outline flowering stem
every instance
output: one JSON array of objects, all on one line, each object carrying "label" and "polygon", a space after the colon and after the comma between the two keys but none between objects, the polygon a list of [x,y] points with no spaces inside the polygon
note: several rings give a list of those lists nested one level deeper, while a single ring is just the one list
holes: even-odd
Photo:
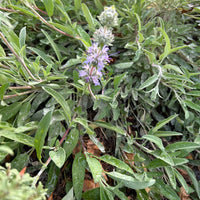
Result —
[{"label": "flowering stem", "polygon": [[90,93],[94,100],[96,100],[96,98],[91,89],[91,87],[89,83],[88,85],[88,89]]}]

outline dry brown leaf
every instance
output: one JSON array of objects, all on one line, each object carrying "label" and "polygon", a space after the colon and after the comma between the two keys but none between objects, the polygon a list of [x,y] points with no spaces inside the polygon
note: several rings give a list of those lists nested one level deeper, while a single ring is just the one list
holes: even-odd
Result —
[{"label": "dry brown leaf", "polygon": [[135,154],[131,153],[124,152],[128,160],[125,162],[129,163],[129,162],[133,164],[134,166],[134,155]]},{"label": "dry brown leaf", "polygon": [[86,144],[87,152],[97,156],[101,156],[101,152],[97,146],[90,140],[89,140],[84,144]]},{"label": "dry brown leaf", "polygon": [[183,186],[180,188],[180,191],[179,196],[181,200],[191,200],[189,197],[189,196],[186,192]]},{"label": "dry brown leaf", "polygon": [[85,192],[85,191],[99,187],[100,187],[99,183],[94,183],[94,182],[93,178],[92,180],[86,179],[84,181],[83,188],[83,192]]}]

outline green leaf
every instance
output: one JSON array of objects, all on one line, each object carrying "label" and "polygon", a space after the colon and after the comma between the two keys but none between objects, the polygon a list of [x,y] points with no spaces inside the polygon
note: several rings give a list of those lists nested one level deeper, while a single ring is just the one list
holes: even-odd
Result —
[{"label": "green leaf", "polygon": [[18,170],[19,171],[21,171],[24,167],[28,165],[29,159],[29,155],[26,153],[21,154],[17,155],[12,161],[11,164],[12,168],[14,168]]},{"label": "green leaf", "polygon": [[45,8],[49,17],[51,17],[53,15],[54,11],[54,4],[53,0],[43,0],[43,2],[45,6]]},{"label": "green leaf", "polygon": [[196,144],[192,142],[190,142],[182,141],[184,142],[180,141],[182,142],[176,142],[172,144],[167,145],[165,149],[167,150],[165,151],[175,151],[185,149],[193,149],[200,148],[200,144]]},{"label": "green leaf", "polygon": [[178,170],[174,169],[174,172],[176,177],[180,183],[184,188],[187,194],[189,193],[189,189],[188,185],[183,177],[179,172]]},{"label": "green leaf", "polygon": [[156,183],[154,186],[154,189],[155,187],[157,192],[165,197],[170,200],[180,200],[180,199],[175,191],[167,184],[162,181],[162,179],[158,179],[157,178]]},{"label": "green leaf", "polygon": [[92,123],[94,124],[101,127],[106,128],[110,130],[112,130],[116,132],[117,133],[121,134],[122,135],[126,135],[125,129],[124,131],[121,127],[115,126],[114,126],[111,124],[106,122],[100,121],[96,121]]},{"label": "green leaf", "polygon": [[134,174],[133,170],[124,162],[112,156],[108,155],[104,155],[100,157],[95,157],[98,158],[100,160],[101,160],[120,169],[123,170],[124,170],[132,174]]},{"label": "green leaf", "polygon": [[9,86],[9,83],[4,83],[6,84],[2,84],[2,86],[0,88],[0,100],[3,100],[3,97],[5,93]]},{"label": "green leaf", "polygon": [[48,188],[47,194],[50,196],[55,189],[57,182],[59,178],[60,173],[60,169],[56,166],[54,162],[51,162],[50,165],[48,172],[48,179],[46,183],[45,188]]},{"label": "green leaf", "polygon": [[17,114],[21,107],[21,103],[20,102],[16,102],[8,106],[3,107],[0,111],[0,115],[2,115],[2,119],[0,120],[5,121],[6,121]]},{"label": "green leaf", "polygon": [[21,50],[22,48],[23,47],[25,46],[26,34],[26,27],[23,27],[20,31],[19,38],[19,42]]},{"label": "green leaf", "polygon": [[63,108],[66,119],[70,120],[69,121],[70,123],[71,119],[71,111],[69,106],[67,102],[61,94],[49,87],[45,86],[41,87],[56,100],[61,106]]},{"label": "green leaf", "polygon": [[164,78],[168,79],[172,79],[174,82],[174,80],[188,82],[194,84],[194,82],[190,80],[190,79],[183,76],[184,75],[179,75],[168,73],[164,73]]},{"label": "green leaf", "polygon": [[49,111],[42,119],[39,123],[38,126],[38,130],[36,132],[34,140],[34,144],[36,151],[38,159],[41,160],[41,156],[42,150],[45,140],[50,123],[52,115],[52,111]]},{"label": "green leaf", "polygon": [[77,30],[81,38],[79,39],[82,41],[86,48],[90,47],[92,45],[89,34],[80,26],[79,27],[78,25]]},{"label": "green leaf", "polygon": [[110,191],[108,191],[106,187],[101,184],[100,187],[100,199],[103,200],[114,200],[112,195]]},{"label": "green leaf", "polygon": [[150,130],[149,134],[154,134],[156,132],[165,125],[178,116],[178,114],[174,115],[173,115],[157,123],[155,127],[154,128]]},{"label": "green leaf", "polygon": [[105,153],[105,149],[102,143],[93,135],[89,135],[89,136],[91,140],[99,149],[102,153]]},{"label": "green leaf", "polygon": [[126,78],[127,74],[127,72],[124,73],[119,75],[116,75],[114,78],[114,89],[116,90],[120,84],[120,82],[124,80]]},{"label": "green leaf", "polygon": [[0,145],[0,152],[4,152],[11,155],[14,155],[14,153],[12,149],[8,146],[4,145]]},{"label": "green leaf", "polygon": [[162,60],[169,55],[171,49],[171,45],[170,40],[167,34],[164,29],[160,28],[159,29],[162,33],[163,37],[164,36],[166,43],[163,54],[160,55],[159,60]]},{"label": "green leaf", "polygon": [[88,190],[82,194],[82,198],[85,200],[100,200],[100,188],[93,188],[95,189]]},{"label": "green leaf", "polygon": [[0,57],[6,57],[6,55],[3,47],[0,45]]},{"label": "green leaf", "polygon": [[57,167],[61,168],[65,162],[66,156],[65,150],[63,148],[59,147],[59,149],[55,151],[50,151],[49,154],[54,163],[58,166]]},{"label": "green leaf", "polygon": [[53,49],[56,54],[57,57],[60,62],[61,60],[61,56],[60,51],[56,44],[53,40],[49,35],[48,33],[43,30],[41,30],[48,40],[51,45]]},{"label": "green leaf", "polygon": [[158,80],[158,75],[156,74],[150,77],[144,82],[142,83],[138,89],[139,90],[141,90],[151,85]]},{"label": "green leaf", "polygon": [[172,131],[157,131],[152,135],[159,137],[164,137],[179,136],[184,134],[178,132]]},{"label": "green leaf", "polygon": [[57,4],[57,7],[59,10],[63,15],[65,17],[65,21],[69,22],[70,26],[71,24],[71,20],[68,14],[63,5],[58,6]]},{"label": "green leaf", "polygon": [[187,166],[184,165],[178,168],[180,168],[186,170],[190,178],[193,183],[195,189],[199,199],[200,199],[200,189],[199,184],[196,178],[196,176],[192,169]]},{"label": "green leaf", "polygon": [[82,118],[77,118],[72,121],[75,122],[81,124],[86,130],[89,135],[91,135],[95,134],[93,130],[88,126],[88,121],[86,119]]},{"label": "green leaf", "polygon": [[72,175],[73,185],[75,196],[77,200],[81,200],[82,195],[82,191],[83,185],[85,174],[86,163],[85,156],[79,152],[79,153],[76,154],[72,167]]},{"label": "green leaf", "polygon": [[24,144],[29,146],[34,147],[34,138],[31,137],[25,134],[21,133],[16,133],[9,131],[5,130],[1,130],[0,132],[0,136],[2,136],[11,140]]},{"label": "green leaf", "polygon": [[163,69],[171,69],[181,74],[183,74],[183,73],[179,67],[175,65],[169,64],[167,64],[163,66]]},{"label": "green leaf", "polygon": [[200,97],[200,90],[192,90],[194,91],[190,91],[185,94],[187,95],[193,96]]},{"label": "green leaf", "polygon": [[200,112],[200,105],[197,104],[192,102],[193,101],[185,100],[184,99],[185,104],[192,109],[196,110],[196,111]]},{"label": "green leaf", "polygon": [[184,46],[181,46],[170,49],[169,54],[170,54],[184,48],[188,48],[188,46],[186,45],[182,45]]},{"label": "green leaf", "polygon": [[117,188],[116,187],[112,187],[108,186],[107,188],[111,191],[122,200],[129,200],[124,193]]},{"label": "green leaf", "polygon": [[51,24],[57,28],[58,28],[68,34],[72,36],[70,37],[74,37],[75,36],[73,28],[69,25],[67,24],[63,25],[58,23],[50,22],[52,23],[48,22]]},{"label": "green leaf", "polygon": [[101,0],[94,0],[95,5],[98,10],[101,11],[102,11],[104,7],[103,6],[101,2],[99,1]]},{"label": "green leaf", "polygon": [[52,64],[53,63],[48,55],[42,51],[36,48],[32,47],[28,47],[28,49],[29,49],[35,53],[39,56],[40,56],[42,60],[43,60],[48,64]]},{"label": "green leaf", "polygon": [[69,190],[69,192],[61,199],[64,200],[74,200],[73,187]]},{"label": "green leaf", "polygon": [[165,166],[165,170],[168,176],[168,177],[173,189],[176,190],[176,180],[174,171],[172,167],[170,166],[166,167]]},{"label": "green leaf", "polygon": [[124,185],[129,188],[137,190],[144,189],[151,186],[155,183],[155,180],[153,179],[148,178],[147,180],[140,180],[140,181],[136,179],[131,176],[125,175],[118,172],[108,172],[107,174],[112,178],[115,180],[120,181],[118,182],[123,182]]},{"label": "green leaf", "polygon": [[18,115],[17,121],[17,125],[20,126],[24,125],[26,119],[28,115],[29,113],[30,115],[31,103],[29,102],[27,102],[22,105]]},{"label": "green leaf", "polygon": [[112,66],[118,68],[116,69],[120,69],[124,70],[132,67],[133,66],[133,62],[122,62],[124,63],[119,63]]},{"label": "green leaf", "polygon": [[154,151],[153,151],[150,153],[156,157],[156,158],[160,159],[168,164],[168,165],[173,166],[175,165],[171,155],[169,155],[166,151],[156,150]]},{"label": "green leaf", "polygon": [[76,147],[79,137],[79,131],[75,128],[73,128],[68,135],[65,141],[63,148],[65,149],[66,155],[66,160],[72,152],[75,147]]},{"label": "green leaf", "polygon": [[74,0],[74,4],[76,11],[80,10],[81,8],[81,4],[82,0]]},{"label": "green leaf", "polygon": [[162,141],[159,137],[152,135],[144,135],[142,138],[146,139],[154,143],[162,150],[164,150],[165,149],[162,143]]},{"label": "green leaf", "polygon": [[82,10],[83,12],[87,22],[88,23],[90,28],[95,29],[94,19],[93,18],[86,4],[84,3],[81,4]]},{"label": "green leaf", "polygon": [[90,157],[87,153],[86,155],[86,159],[90,169],[95,183],[98,183],[102,178],[102,174],[103,170],[102,172],[102,167],[99,161],[95,158]]},{"label": "green leaf", "polygon": [[143,49],[143,50],[147,56],[150,62],[150,64],[153,64],[156,60],[156,55],[153,53],[145,49]]},{"label": "green leaf", "polygon": [[142,26],[141,25],[141,21],[138,14],[136,13],[134,13],[137,19],[138,23],[138,30],[140,33]]},{"label": "green leaf", "polygon": [[31,12],[27,9],[21,6],[12,5],[8,5],[15,10],[19,10],[20,11],[26,15],[28,15],[35,18],[38,18],[35,14]]}]

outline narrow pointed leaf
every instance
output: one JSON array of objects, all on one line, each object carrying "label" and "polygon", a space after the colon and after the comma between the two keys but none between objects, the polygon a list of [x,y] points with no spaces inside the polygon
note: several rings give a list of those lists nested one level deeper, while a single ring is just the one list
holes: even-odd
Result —
[{"label": "narrow pointed leaf", "polygon": [[159,137],[152,135],[144,135],[142,138],[146,139],[154,143],[162,150],[164,150],[164,145],[163,147],[162,141]]},{"label": "narrow pointed leaf", "polygon": [[184,100],[185,104],[192,109],[196,110],[196,111],[200,112],[200,105],[198,104],[193,103],[193,102],[188,100]]},{"label": "narrow pointed leaf", "polygon": [[81,200],[82,195],[82,191],[83,185],[85,174],[86,163],[85,156],[79,152],[80,153],[76,154],[72,167],[72,175],[73,185],[75,196],[77,200]]},{"label": "narrow pointed leaf", "polygon": [[38,125],[38,129],[35,135],[34,144],[36,151],[38,159],[41,160],[41,156],[43,145],[44,147],[45,138],[47,134],[49,127],[52,115],[52,111],[49,111],[42,119]]},{"label": "narrow pointed leaf", "polygon": [[43,0],[43,2],[45,6],[45,8],[49,17],[51,17],[53,15],[54,11],[54,4],[53,0]]},{"label": "narrow pointed leaf", "polygon": [[158,80],[158,75],[156,74],[154,75],[153,76],[148,78],[145,82],[142,83],[138,89],[139,90],[141,90],[151,85]]},{"label": "narrow pointed leaf", "polygon": [[134,174],[133,170],[124,162],[112,156],[108,155],[104,155],[100,157],[97,158],[105,162],[118,168],[122,170],[124,170],[132,174]]},{"label": "narrow pointed leaf", "polygon": [[103,173],[102,168],[102,167],[99,161],[95,158],[93,158],[86,154],[86,159],[90,169],[95,183],[99,182],[100,181],[102,177],[102,171]]},{"label": "narrow pointed leaf", "polygon": [[125,175],[118,172],[108,172],[107,174],[112,178],[115,180],[120,181],[118,182],[123,182],[124,185],[129,188],[137,190],[144,189],[151,186],[155,183],[155,180],[154,179],[142,180],[140,181],[136,179],[131,176]]},{"label": "narrow pointed leaf", "polygon": [[71,120],[71,111],[68,104],[65,100],[63,96],[59,93],[53,89],[49,87],[45,86],[43,87],[42,87],[46,92],[52,96],[53,96],[54,99],[60,104],[64,111],[64,113],[66,117],[70,122]]},{"label": "narrow pointed leaf", "polygon": [[173,115],[157,123],[155,127],[154,128],[150,130],[149,134],[153,134],[165,125],[178,116],[177,114],[175,115]]}]

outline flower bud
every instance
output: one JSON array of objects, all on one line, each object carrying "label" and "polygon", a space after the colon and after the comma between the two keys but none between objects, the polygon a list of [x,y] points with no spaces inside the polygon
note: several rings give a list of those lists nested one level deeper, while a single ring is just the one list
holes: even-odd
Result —
[{"label": "flower bud", "polygon": [[101,45],[102,43],[102,45],[106,45],[111,46],[113,41],[114,41],[114,35],[112,33],[111,29],[109,29],[105,26],[106,27],[101,27],[95,31],[94,36],[93,34],[94,41]]},{"label": "flower bud", "polygon": [[114,5],[110,7],[104,7],[104,11],[100,14],[99,19],[102,25],[104,26],[104,25],[108,27],[114,27],[118,25],[118,14],[115,9],[115,6]]}]

